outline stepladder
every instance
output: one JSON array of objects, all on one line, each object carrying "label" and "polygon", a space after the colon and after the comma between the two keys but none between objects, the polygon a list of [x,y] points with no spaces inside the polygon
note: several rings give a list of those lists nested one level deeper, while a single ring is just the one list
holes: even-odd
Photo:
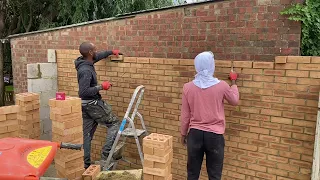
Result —
[{"label": "stepladder", "polygon": [[[144,121],[144,119],[141,113],[139,113],[139,106],[142,100],[145,91],[145,87],[143,85],[139,85],[134,91],[123,119],[113,144],[106,161],[100,161],[99,163],[101,166],[102,171],[115,170],[119,161],[123,161],[128,163],[132,163],[126,159],[122,154],[125,147],[127,138],[133,138],[135,141],[141,163],[142,165],[144,159],[141,144],[140,137],[148,135],[148,133]],[[139,119],[141,124],[142,129],[137,129],[135,121],[136,115]]]}]

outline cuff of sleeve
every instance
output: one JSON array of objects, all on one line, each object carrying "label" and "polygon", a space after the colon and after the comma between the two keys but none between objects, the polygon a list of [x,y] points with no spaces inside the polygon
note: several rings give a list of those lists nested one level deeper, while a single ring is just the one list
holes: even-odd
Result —
[{"label": "cuff of sleeve", "polygon": [[96,85],[98,86],[95,86],[98,90],[99,91],[103,89],[101,85]]}]

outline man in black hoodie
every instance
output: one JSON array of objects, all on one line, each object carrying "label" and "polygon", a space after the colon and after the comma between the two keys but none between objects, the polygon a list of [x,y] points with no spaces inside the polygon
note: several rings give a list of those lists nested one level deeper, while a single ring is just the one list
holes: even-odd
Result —
[{"label": "man in black hoodie", "polygon": [[119,50],[105,51],[98,53],[94,44],[87,42],[85,42],[80,45],[79,50],[82,56],[77,58],[74,63],[77,70],[77,75],[79,87],[79,96],[82,101],[83,131],[83,135],[84,159],[85,168],[89,167],[91,163],[90,153],[91,149],[91,141],[96,130],[98,124],[108,127],[108,133],[106,138],[106,142],[102,149],[101,159],[106,160],[108,156],[114,142],[117,133],[119,129],[119,125],[120,123],[118,117],[113,113],[110,105],[103,101],[101,96],[99,92],[101,90],[108,90],[112,86],[110,82],[106,81],[99,85],[98,86],[97,79],[97,75],[94,66],[94,64],[102,59],[106,58],[111,55],[119,55]]}]

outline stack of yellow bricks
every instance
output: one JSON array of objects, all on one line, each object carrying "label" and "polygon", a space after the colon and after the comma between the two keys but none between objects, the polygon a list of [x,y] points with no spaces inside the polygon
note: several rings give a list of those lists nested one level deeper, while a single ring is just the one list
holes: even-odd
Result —
[{"label": "stack of yellow bricks", "polygon": [[171,166],[173,158],[173,146],[172,144],[173,138],[172,136],[153,133],[144,138],[143,141],[144,162],[143,164],[144,180],[172,180]]},{"label": "stack of yellow bricks", "polygon": [[17,118],[17,114],[19,111],[19,106],[15,105],[14,106],[10,106],[0,107],[0,138],[13,137],[17,137],[18,135],[18,131],[19,127]]},{"label": "stack of yellow bricks", "polygon": [[[50,113],[50,118],[52,121],[52,140],[59,143],[63,142],[66,143],[83,144],[82,123],[81,102],[81,98],[71,97],[66,97],[66,99],[64,100],[49,99]],[[57,171],[57,175],[61,178],[68,178],[69,180],[80,179],[84,170],[85,172],[83,159],[84,154],[83,151],[59,149],[54,159],[55,165]]]},{"label": "stack of yellow bricks", "polygon": [[19,137],[23,138],[34,139],[40,139],[40,107],[39,102],[40,104],[40,98],[39,94],[33,93],[22,93],[20,94],[16,94],[16,105],[20,105],[20,110],[17,117],[19,122]]}]

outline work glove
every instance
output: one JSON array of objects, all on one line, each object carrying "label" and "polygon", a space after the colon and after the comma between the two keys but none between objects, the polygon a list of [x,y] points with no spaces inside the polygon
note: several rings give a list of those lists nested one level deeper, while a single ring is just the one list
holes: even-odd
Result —
[{"label": "work glove", "polygon": [[120,53],[120,50],[112,50],[113,55],[117,56],[117,57],[123,53]]},{"label": "work glove", "polygon": [[106,81],[101,84],[101,88],[104,90],[108,90],[112,85],[110,82]]},{"label": "work glove", "polygon": [[232,80],[237,80],[238,76],[236,72],[231,71],[229,75],[229,79]]}]

